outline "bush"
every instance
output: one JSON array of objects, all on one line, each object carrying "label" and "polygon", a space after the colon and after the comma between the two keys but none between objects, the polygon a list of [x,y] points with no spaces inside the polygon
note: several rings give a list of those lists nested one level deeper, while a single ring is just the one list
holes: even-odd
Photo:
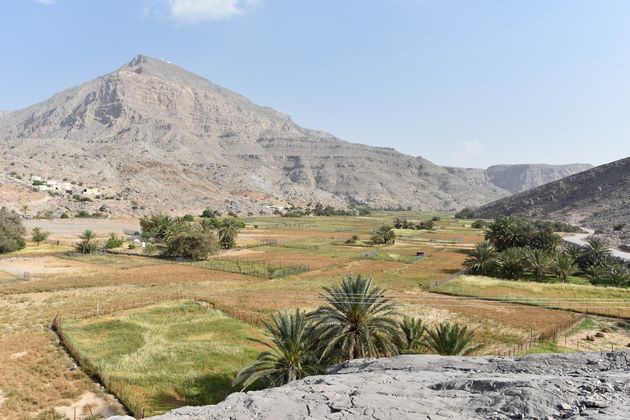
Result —
[{"label": "bush", "polygon": [[623,230],[626,226],[626,224],[622,223],[621,224],[617,224],[613,226],[613,230],[615,231],[619,231]]},{"label": "bush", "polygon": [[130,250],[134,250],[138,247],[137,246],[135,243],[130,243],[128,246],[128,249]]},{"label": "bush", "polygon": [[16,251],[25,247],[25,242],[24,237],[26,233],[26,230],[23,225],[18,214],[14,211],[9,210],[4,207],[0,208],[0,253],[6,253]]},{"label": "bush", "polygon": [[487,223],[483,220],[475,220],[471,225],[472,228],[477,229],[482,229],[486,227]]},{"label": "bush", "polygon": [[111,233],[109,238],[105,245],[105,248],[110,249],[118,248],[122,246],[123,244],[123,240],[116,235],[115,233]]},{"label": "bush", "polygon": [[213,218],[217,217],[216,213],[213,211],[209,209],[205,209],[202,213],[201,217],[204,218]]},{"label": "bush", "polygon": [[394,244],[395,240],[395,234],[392,227],[388,225],[383,225],[374,232],[372,236],[372,240],[374,244]]},{"label": "bush", "polygon": [[456,213],[454,217],[458,219],[470,219],[474,217],[474,214],[472,209],[468,208],[465,208],[463,209],[457,213]]},{"label": "bush", "polygon": [[427,220],[429,221],[423,221],[419,223],[416,227],[416,229],[421,230],[432,230],[434,226],[434,222],[431,220]]},{"label": "bush", "polygon": [[194,260],[199,260],[207,258],[208,254],[215,253],[218,249],[218,243],[213,235],[200,232],[194,232],[190,233],[181,233],[174,236],[167,241],[166,247],[163,252],[163,255],[167,257],[179,257]]},{"label": "bush", "polygon": [[61,214],[60,218],[63,219],[68,219],[70,218],[68,214],[68,213],[63,212],[65,213]]},{"label": "bush", "polygon": [[435,222],[440,221],[441,221],[441,217],[437,216],[433,216],[435,217],[432,217],[431,221]]},{"label": "bush", "polygon": [[182,221],[183,220],[187,222],[193,222],[194,220],[194,216],[190,214],[186,214],[182,217]]},{"label": "bush", "polygon": [[49,236],[49,232],[43,231],[40,227],[36,227],[32,230],[32,234],[31,238],[33,242],[34,242],[39,246],[40,243],[45,241],[48,237]]}]

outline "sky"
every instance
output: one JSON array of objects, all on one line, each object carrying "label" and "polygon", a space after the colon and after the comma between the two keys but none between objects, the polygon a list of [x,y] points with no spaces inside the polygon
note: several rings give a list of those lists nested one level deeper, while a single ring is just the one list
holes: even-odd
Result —
[{"label": "sky", "polygon": [[64,89],[115,70],[139,53],[165,59],[245,96],[259,104],[276,108],[307,128],[324,130],[350,142],[389,147],[445,165],[475,167],[512,163],[589,163],[597,165],[630,156],[630,0],[533,0],[529,1],[481,0],[16,0],[0,0],[0,109],[18,109],[43,100]]}]

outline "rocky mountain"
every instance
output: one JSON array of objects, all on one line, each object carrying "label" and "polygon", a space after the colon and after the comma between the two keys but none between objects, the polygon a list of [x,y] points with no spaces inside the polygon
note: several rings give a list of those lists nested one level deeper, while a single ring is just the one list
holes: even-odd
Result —
[{"label": "rocky mountain", "polygon": [[400,356],[386,359],[354,360],[331,370],[328,375],[313,376],[279,387],[261,391],[231,394],[225,401],[213,406],[180,408],[152,419],[158,420],[203,419],[278,419],[282,418],[345,419],[373,418],[378,419],[553,419],[559,418],[621,419],[630,416],[630,352],[623,351],[615,353],[583,353],[541,354],[515,358],[493,357],[469,357],[421,355]]},{"label": "rocky mountain", "polygon": [[0,116],[0,188],[11,186],[31,189],[31,176],[74,184],[80,196],[83,188],[93,188],[92,201],[78,201],[64,192],[52,191],[37,192],[37,210],[78,209],[94,210],[103,207],[113,213],[146,213],[150,211],[197,212],[207,207],[242,213],[270,212],[273,206],[303,205],[320,202],[341,207],[357,202],[377,206],[410,206],[416,209],[437,209],[452,210],[482,204],[509,195],[509,191],[497,185],[481,170],[440,167],[425,159],[402,154],[390,148],[381,148],[345,142],[330,134],[301,127],[288,116],[267,107],[259,106],[239,95],[165,61],[140,55],[116,71],[62,92],[39,104]]},{"label": "rocky mountain", "polygon": [[630,239],[630,157],[584,171],[579,173],[485,205],[475,210],[477,217],[494,217],[504,214],[523,215],[538,218],[557,219],[596,229],[620,240]]},{"label": "rocky mountain", "polygon": [[549,165],[544,164],[519,164],[515,165],[497,165],[486,168],[485,173],[488,178],[493,184],[514,194],[525,191],[592,168],[593,166],[589,164]]}]

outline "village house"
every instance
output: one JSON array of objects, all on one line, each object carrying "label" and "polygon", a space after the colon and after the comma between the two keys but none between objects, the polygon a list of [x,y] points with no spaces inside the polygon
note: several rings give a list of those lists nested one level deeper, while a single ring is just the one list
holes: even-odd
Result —
[{"label": "village house", "polygon": [[91,195],[93,196],[101,194],[98,188],[85,188],[82,190],[82,194],[87,195]]}]

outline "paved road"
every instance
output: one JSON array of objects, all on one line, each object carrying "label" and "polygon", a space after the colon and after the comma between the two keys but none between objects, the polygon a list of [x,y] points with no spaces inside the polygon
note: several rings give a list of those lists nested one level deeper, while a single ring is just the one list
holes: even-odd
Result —
[{"label": "paved road", "polygon": [[[582,228],[586,233],[575,234],[563,237],[563,240],[572,243],[582,246],[587,244],[586,239],[590,236],[594,234],[594,230]],[[630,262],[630,252],[624,252],[614,248],[610,249],[612,256],[623,259],[625,261]]]}]

